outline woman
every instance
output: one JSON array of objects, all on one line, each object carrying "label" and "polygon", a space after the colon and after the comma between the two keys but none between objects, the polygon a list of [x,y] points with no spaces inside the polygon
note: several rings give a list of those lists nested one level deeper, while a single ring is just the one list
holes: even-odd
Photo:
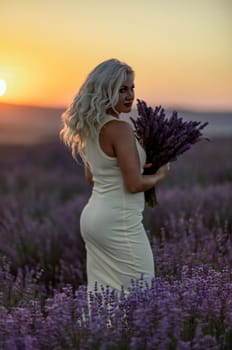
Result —
[{"label": "woman", "polygon": [[119,120],[120,113],[130,113],[134,97],[134,72],[128,65],[115,59],[110,59],[98,65],[88,76],[74,100],[71,106],[62,116],[64,126],[61,132],[61,137],[66,144],[71,147],[73,156],[80,154],[85,165],[85,172],[88,182],[93,185],[92,195],[82,212],[80,221],[81,233],[86,245],[87,255],[87,268],[88,290],[93,290],[96,282],[98,286],[107,286],[119,292],[122,286],[127,293],[132,279],[144,278],[149,281],[154,277],[154,261],[151,247],[142,223],[142,215],[144,208],[144,192],[154,186],[165,177],[169,169],[169,164],[164,165],[153,175],[142,175],[143,168],[151,165],[145,164],[146,158],[145,152],[134,136],[133,130],[129,123]]}]

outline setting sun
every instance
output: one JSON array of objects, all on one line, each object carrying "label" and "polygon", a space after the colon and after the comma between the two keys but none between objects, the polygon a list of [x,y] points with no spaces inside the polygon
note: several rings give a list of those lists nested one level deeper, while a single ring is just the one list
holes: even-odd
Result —
[{"label": "setting sun", "polygon": [[6,84],[5,80],[0,79],[0,96],[3,96],[5,94],[6,90]]}]

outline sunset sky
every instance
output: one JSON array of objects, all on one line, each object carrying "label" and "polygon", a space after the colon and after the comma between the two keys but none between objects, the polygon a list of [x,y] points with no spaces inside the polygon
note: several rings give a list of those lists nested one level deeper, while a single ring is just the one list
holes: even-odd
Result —
[{"label": "sunset sky", "polygon": [[133,67],[136,73],[136,97],[141,98],[152,104],[161,104],[167,107],[180,106],[184,108],[228,110],[232,110],[232,1],[226,0],[96,0],[0,0],[0,80],[4,80],[7,85],[6,93],[0,97],[0,101],[18,104],[41,105],[61,107],[68,105],[79,88],[86,76],[97,64],[106,59],[114,57],[126,62]]}]

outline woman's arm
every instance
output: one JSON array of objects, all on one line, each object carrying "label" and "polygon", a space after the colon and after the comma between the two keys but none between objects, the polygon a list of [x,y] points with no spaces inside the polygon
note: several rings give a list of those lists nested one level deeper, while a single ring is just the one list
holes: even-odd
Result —
[{"label": "woman's arm", "polygon": [[89,164],[84,164],[85,168],[85,176],[87,180],[87,182],[91,185],[93,185],[94,184],[93,179],[93,178],[90,168]]},{"label": "woman's arm", "polygon": [[120,167],[123,177],[125,185],[128,191],[134,193],[139,192],[143,192],[153,187],[166,176],[169,170],[169,164],[166,164],[159,169],[154,175],[143,175],[141,174],[139,157],[136,145],[134,133],[130,124],[126,122],[122,121],[114,121],[108,130],[108,137],[111,138],[112,145]]}]

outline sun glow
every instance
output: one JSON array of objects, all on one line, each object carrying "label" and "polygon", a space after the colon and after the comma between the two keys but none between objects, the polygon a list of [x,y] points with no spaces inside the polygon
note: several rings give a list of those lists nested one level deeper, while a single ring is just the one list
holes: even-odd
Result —
[{"label": "sun glow", "polygon": [[3,96],[5,94],[6,90],[6,81],[2,79],[0,79],[0,96]]}]

